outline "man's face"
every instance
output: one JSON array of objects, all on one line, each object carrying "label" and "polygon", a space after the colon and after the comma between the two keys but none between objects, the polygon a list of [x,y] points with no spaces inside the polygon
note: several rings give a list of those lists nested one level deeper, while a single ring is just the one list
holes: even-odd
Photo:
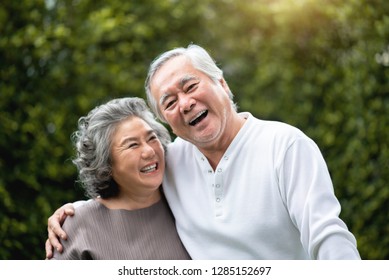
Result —
[{"label": "man's face", "polygon": [[229,114],[232,109],[228,94],[229,89],[223,78],[219,81],[215,82],[206,75],[200,71],[195,69],[187,58],[183,56],[179,56],[171,59],[162,66],[155,74],[151,82],[150,88],[153,95],[163,116],[176,135],[200,147],[206,147],[219,141],[224,132]]}]

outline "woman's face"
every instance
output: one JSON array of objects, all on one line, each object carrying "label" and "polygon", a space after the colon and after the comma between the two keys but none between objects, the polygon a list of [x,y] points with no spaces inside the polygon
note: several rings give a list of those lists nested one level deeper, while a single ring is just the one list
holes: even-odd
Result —
[{"label": "woman's face", "polygon": [[112,164],[112,174],[115,181],[119,186],[120,191],[127,190],[133,193],[144,193],[150,191],[155,191],[162,183],[165,167],[164,154],[164,150],[156,134],[146,122],[137,117],[131,117],[122,121],[117,127],[112,138],[111,154]]}]

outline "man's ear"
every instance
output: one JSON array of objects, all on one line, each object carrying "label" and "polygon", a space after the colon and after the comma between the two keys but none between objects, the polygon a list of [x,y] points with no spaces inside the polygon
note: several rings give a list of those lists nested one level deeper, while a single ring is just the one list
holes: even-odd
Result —
[{"label": "man's ear", "polygon": [[230,90],[228,85],[224,78],[220,78],[219,81],[224,90],[229,94]]}]

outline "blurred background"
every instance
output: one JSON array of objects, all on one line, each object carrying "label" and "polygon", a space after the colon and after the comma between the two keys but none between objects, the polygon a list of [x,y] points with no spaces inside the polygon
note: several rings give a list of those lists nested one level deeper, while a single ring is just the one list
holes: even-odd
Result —
[{"label": "blurred background", "polygon": [[77,172],[71,161],[74,154],[69,135],[77,128],[77,120],[97,105],[113,98],[129,96],[145,97],[143,86],[149,64],[158,54],[174,47],[185,46],[192,42],[204,46],[216,60],[222,69],[241,111],[249,111],[259,118],[283,121],[301,129],[319,145],[326,160],[333,179],[335,191],[342,205],[341,216],[357,238],[359,250],[363,259],[389,259],[389,0],[151,0],[133,1],[111,0],[0,0],[0,259],[45,259],[44,244],[47,237],[47,219],[55,209],[64,203],[85,198],[83,192],[76,182]]}]

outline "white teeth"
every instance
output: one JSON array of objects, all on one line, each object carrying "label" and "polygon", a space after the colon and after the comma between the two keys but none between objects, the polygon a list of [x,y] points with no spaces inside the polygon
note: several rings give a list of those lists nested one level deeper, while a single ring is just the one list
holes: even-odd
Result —
[{"label": "white teeth", "polygon": [[189,124],[193,123],[194,121],[204,113],[207,111],[205,110],[201,111],[193,118],[193,119],[189,121]]},{"label": "white teeth", "polygon": [[141,169],[141,173],[142,172],[148,173],[153,171],[156,170],[157,164],[152,164],[154,165],[151,165]]}]

